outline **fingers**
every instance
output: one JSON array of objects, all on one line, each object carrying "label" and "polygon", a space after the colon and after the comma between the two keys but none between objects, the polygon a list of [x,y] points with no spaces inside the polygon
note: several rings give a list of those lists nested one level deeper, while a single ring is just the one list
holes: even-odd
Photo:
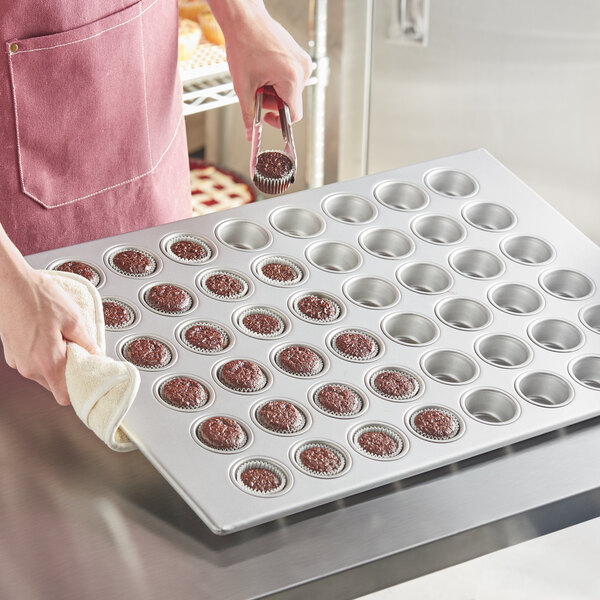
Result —
[{"label": "fingers", "polygon": [[61,332],[65,339],[65,340],[73,342],[79,345],[91,354],[96,354],[100,351],[95,342],[82,323],[80,319],[76,316],[69,316],[63,324]]}]

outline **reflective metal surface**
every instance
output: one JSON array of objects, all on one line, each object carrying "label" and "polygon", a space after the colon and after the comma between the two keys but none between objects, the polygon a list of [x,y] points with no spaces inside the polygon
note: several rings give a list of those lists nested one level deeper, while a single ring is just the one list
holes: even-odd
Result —
[{"label": "reflective metal surface", "polygon": [[550,434],[282,520],[223,538],[213,535],[139,452],[124,455],[111,452],[80,423],[71,409],[58,407],[44,390],[0,364],[0,597],[15,600],[138,598],[146,600],[172,598],[234,599],[267,597],[288,598],[350,598],[600,515],[600,471],[596,462],[600,451],[600,418]]}]

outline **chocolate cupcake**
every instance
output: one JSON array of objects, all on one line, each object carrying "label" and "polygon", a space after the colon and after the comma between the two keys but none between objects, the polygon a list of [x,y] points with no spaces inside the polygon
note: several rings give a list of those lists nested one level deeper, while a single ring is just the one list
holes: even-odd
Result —
[{"label": "chocolate cupcake", "polygon": [[425,437],[437,440],[447,440],[456,437],[460,429],[460,424],[458,420],[450,411],[434,408],[426,408],[418,411],[411,416],[410,423],[415,431]]},{"label": "chocolate cupcake", "polygon": [[294,375],[305,376],[313,376],[321,372],[324,367],[323,359],[313,350],[304,346],[298,345],[293,346],[289,346],[278,352],[276,356],[276,362],[286,372]]},{"label": "chocolate cupcake", "polygon": [[337,474],[342,471],[345,466],[345,462],[342,456],[332,448],[324,445],[314,444],[304,446],[298,454],[298,462],[304,469],[316,474],[324,476],[332,476]]},{"label": "chocolate cupcake", "polygon": [[197,429],[197,434],[200,441],[210,448],[226,451],[231,451],[240,449],[247,443],[248,437],[244,429],[239,422],[232,418],[221,416],[216,416],[204,420]]},{"label": "chocolate cupcake", "polygon": [[243,314],[239,322],[240,325],[249,332],[258,336],[272,337],[283,333],[285,326],[284,321],[273,313],[260,309],[250,309]]},{"label": "chocolate cupcake", "polygon": [[170,244],[168,248],[170,252],[180,259],[191,262],[202,262],[209,256],[209,252],[204,244],[190,239],[181,239]]},{"label": "chocolate cupcake", "polygon": [[206,323],[198,323],[192,325],[184,330],[183,335],[183,340],[195,350],[208,353],[219,352],[227,348],[230,343],[229,337],[224,330]]},{"label": "chocolate cupcake", "polygon": [[153,338],[136,338],[125,345],[123,352],[124,357],[130,362],[139,367],[148,368],[158,368],[166,366],[170,361],[172,356],[171,353],[165,344]]},{"label": "chocolate cupcake", "polygon": [[98,272],[88,264],[78,261],[67,261],[54,268],[58,271],[73,273],[81,276],[90,281],[93,285],[97,286],[100,281],[100,276]]},{"label": "chocolate cupcake", "polygon": [[188,409],[195,409],[200,408],[208,402],[209,396],[207,388],[198,381],[189,377],[181,376],[169,379],[162,384],[159,389],[159,395],[165,402],[177,408]]},{"label": "chocolate cupcake", "polygon": [[156,262],[146,253],[138,250],[128,249],[116,253],[111,257],[110,261],[115,268],[125,274],[137,276],[142,276],[151,274],[156,268]]},{"label": "chocolate cupcake", "polygon": [[258,422],[266,428],[277,433],[295,433],[304,428],[306,421],[304,414],[292,403],[282,400],[275,400],[264,403],[257,411],[256,416]]},{"label": "chocolate cupcake", "polygon": [[404,372],[393,370],[381,370],[372,380],[372,387],[380,394],[391,399],[400,400],[405,400],[415,396],[419,390],[419,383],[415,378]]},{"label": "chocolate cupcake", "polygon": [[230,299],[239,297],[243,295],[247,292],[247,286],[241,278],[224,272],[216,272],[207,277],[203,282],[203,285],[207,291],[216,296]]},{"label": "chocolate cupcake", "polygon": [[332,347],[336,352],[344,357],[356,360],[369,360],[375,357],[379,351],[379,346],[375,340],[371,336],[355,331],[346,331],[336,335],[332,340]]},{"label": "chocolate cupcake", "polygon": [[236,359],[227,362],[220,367],[218,376],[222,383],[228,387],[237,391],[250,392],[257,391],[265,387],[267,383],[267,378],[261,367],[252,361],[240,359]]},{"label": "chocolate cupcake", "polygon": [[393,456],[398,453],[399,445],[397,441],[390,435],[382,431],[376,430],[372,430],[364,432],[358,436],[357,441],[358,446],[365,452],[380,457],[388,457]]},{"label": "chocolate cupcake", "polygon": [[327,385],[318,389],[314,396],[314,400],[317,405],[325,411],[340,416],[349,416],[354,415],[362,410],[363,403],[359,395],[347,386],[333,384]]},{"label": "chocolate cupcake", "polygon": [[146,302],[149,306],[157,311],[164,313],[183,313],[191,309],[193,301],[191,295],[183,289],[177,286],[170,284],[159,284],[153,286],[147,290],[144,296]]},{"label": "chocolate cupcake", "polygon": [[106,328],[113,329],[121,329],[127,327],[132,324],[135,319],[135,314],[133,310],[123,303],[112,300],[103,300],[103,315]]},{"label": "chocolate cupcake", "polygon": [[296,303],[297,311],[302,315],[310,320],[324,322],[330,322],[338,318],[340,311],[340,307],[332,300],[326,297],[309,294],[299,299]]},{"label": "chocolate cupcake", "polygon": [[255,267],[255,271],[258,277],[268,283],[279,285],[291,285],[297,283],[302,279],[303,273],[301,267],[297,264],[293,260],[281,257],[269,257],[260,261]]},{"label": "chocolate cupcake", "polygon": [[279,476],[273,471],[267,468],[255,467],[243,470],[239,477],[242,484],[253,491],[263,493],[271,493],[280,489],[283,483]]},{"label": "chocolate cupcake", "polygon": [[275,151],[264,151],[258,155],[255,168],[256,173],[266,178],[279,179],[289,177],[292,172],[293,168],[292,162],[288,156],[281,152]]}]

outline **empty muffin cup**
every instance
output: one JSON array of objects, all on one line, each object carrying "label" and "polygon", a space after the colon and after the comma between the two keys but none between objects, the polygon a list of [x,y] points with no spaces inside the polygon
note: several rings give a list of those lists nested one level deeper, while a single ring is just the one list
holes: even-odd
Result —
[{"label": "empty muffin cup", "polygon": [[449,264],[458,273],[466,277],[474,279],[492,279],[501,276],[505,270],[505,266],[502,260],[490,252],[479,249],[461,249],[452,253],[449,258]]},{"label": "empty muffin cup", "polygon": [[298,238],[308,238],[317,236],[325,230],[325,222],[318,214],[308,209],[292,207],[282,207],[272,212],[270,216],[271,225],[278,231],[291,237]]},{"label": "empty muffin cup", "polygon": [[485,424],[496,425],[502,425],[514,422],[519,416],[521,411],[519,403],[507,393],[497,388],[478,388],[468,392],[461,397],[460,403],[464,411],[475,420]]},{"label": "empty muffin cup", "polygon": [[545,349],[557,352],[568,352],[573,351],[582,346],[585,340],[582,332],[574,325],[566,321],[559,319],[544,319],[533,323],[529,326],[528,331],[529,337],[537,344]]},{"label": "empty muffin cup", "polygon": [[492,313],[486,306],[475,300],[467,298],[458,298],[454,297],[441,300],[435,307],[435,313],[442,322],[451,327],[462,330],[478,330],[487,327],[492,321]]},{"label": "empty muffin cup", "polygon": [[592,331],[596,333],[600,333],[600,304],[595,305],[583,308],[580,312],[580,319],[584,325]]},{"label": "empty muffin cup", "polygon": [[462,224],[450,217],[439,215],[423,215],[413,220],[411,224],[411,228],[416,235],[427,242],[440,245],[451,245],[461,242],[466,236],[466,230]]},{"label": "empty muffin cup", "polygon": [[569,371],[572,377],[580,384],[591,389],[600,390],[600,356],[596,355],[590,355],[574,360],[569,366]]},{"label": "empty muffin cup", "polygon": [[478,192],[479,186],[475,179],[466,173],[460,171],[447,169],[435,169],[425,174],[425,183],[430,189],[439,194],[451,198],[464,198],[472,196]]},{"label": "empty muffin cup", "polygon": [[351,194],[335,194],[325,198],[322,203],[322,208],[325,213],[332,218],[343,223],[354,224],[364,224],[374,219],[377,214],[376,208],[370,201],[363,197]]},{"label": "empty muffin cup", "polygon": [[488,363],[496,367],[509,368],[519,368],[529,363],[533,357],[533,353],[530,347],[524,342],[518,338],[507,334],[493,334],[478,339],[475,344],[475,349],[479,356]]},{"label": "empty muffin cup", "polygon": [[411,263],[400,268],[397,272],[397,277],[400,283],[409,289],[416,292],[424,294],[439,294],[445,292],[451,288],[453,284],[453,279],[449,272],[443,268],[435,264],[429,263]]},{"label": "empty muffin cup", "polygon": [[440,335],[439,329],[435,323],[427,317],[416,313],[396,313],[387,316],[381,323],[381,328],[385,335],[393,341],[408,346],[423,346],[433,343]]},{"label": "empty muffin cup", "polygon": [[594,284],[587,276],[577,271],[566,269],[559,269],[544,273],[540,276],[539,281],[542,288],[552,295],[565,300],[580,300],[588,297],[594,292]]},{"label": "empty muffin cup", "polygon": [[380,203],[389,208],[401,211],[415,211],[425,208],[429,202],[429,198],[425,191],[419,187],[409,183],[397,181],[390,181],[379,184],[374,191],[374,196]]},{"label": "empty muffin cup", "polygon": [[245,459],[233,465],[230,471],[232,480],[239,489],[254,496],[263,497],[280,496],[291,489],[293,482],[292,474],[284,465],[269,458],[256,457],[258,458]]},{"label": "empty muffin cup", "polygon": [[359,239],[360,245],[369,253],[379,258],[390,259],[394,259],[405,258],[414,252],[415,246],[413,241],[406,235],[399,231],[391,229],[369,229],[360,234]]},{"label": "empty muffin cup", "polygon": [[571,385],[564,379],[560,376],[554,373],[541,371],[537,371],[522,375],[515,381],[515,388],[521,397],[533,404],[543,407],[558,407],[566,405],[574,399],[574,391]]},{"label": "empty muffin cup", "polygon": [[306,255],[309,261],[317,267],[325,271],[335,273],[343,273],[355,270],[362,264],[362,258],[359,252],[349,245],[340,242],[326,241],[313,243],[306,250]]},{"label": "empty muffin cup", "polygon": [[544,300],[541,294],[534,289],[526,285],[520,284],[499,284],[491,289],[488,294],[488,298],[493,305],[504,312],[515,315],[530,315],[538,312],[544,307]]},{"label": "empty muffin cup", "polygon": [[371,459],[384,461],[397,459],[403,456],[408,452],[409,446],[408,440],[404,434],[397,428],[386,423],[376,422],[372,422],[358,427],[350,431],[348,435],[348,439],[351,445],[358,453]]},{"label": "empty muffin cup", "polygon": [[271,235],[263,228],[254,222],[242,220],[230,220],[222,223],[217,226],[215,232],[218,239],[229,247],[239,250],[250,251],[256,251],[266,248],[271,242]]},{"label": "empty muffin cup", "polygon": [[426,374],[433,379],[441,383],[451,385],[462,385],[471,382],[477,378],[479,374],[479,368],[476,362],[466,354],[455,350],[435,350],[428,353],[421,358],[421,367]]},{"label": "empty muffin cup", "polygon": [[400,294],[398,290],[395,286],[384,279],[373,277],[356,277],[345,282],[342,288],[345,296],[354,303],[365,308],[378,309],[385,309],[390,307],[397,303],[400,298]]},{"label": "empty muffin cup", "polygon": [[486,231],[505,231],[510,229],[516,225],[517,221],[517,217],[511,210],[504,206],[495,203],[487,202],[476,202],[468,205],[462,210],[463,218],[470,224],[479,229]]},{"label": "empty muffin cup", "polygon": [[553,260],[555,256],[555,250],[548,242],[538,237],[529,235],[517,235],[503,240],[500,245],[500,248],[505,255],[512,260],[518,263],[526,265],[540,265],[545,264]]}]

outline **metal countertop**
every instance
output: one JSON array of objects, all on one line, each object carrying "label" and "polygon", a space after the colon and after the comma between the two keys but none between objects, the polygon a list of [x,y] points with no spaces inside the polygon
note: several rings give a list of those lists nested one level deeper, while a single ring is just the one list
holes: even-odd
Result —
[{"label": "metal countertop", "polygon": [[82,425],[71,409],[58,407],[45,390],[19,376],[0,361],[0,597],[21,600],[126,598],[134,600],[193,598],[228,600],[266,597],[281,598],[353,598],[600,515],[600,418],[567,428],[516,445],[224,538],[213,535],[139,452],[120,454],[111,452]]}]

